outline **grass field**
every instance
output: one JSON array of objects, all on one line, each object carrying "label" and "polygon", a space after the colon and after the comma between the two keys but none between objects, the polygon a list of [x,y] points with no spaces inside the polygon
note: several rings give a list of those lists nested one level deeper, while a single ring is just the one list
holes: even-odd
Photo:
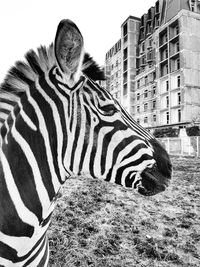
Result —
[{"label": "grass field", "polygon": [[174,266],[187,267],[200,267],[200,160],[186,158],[184,159],[172,157],[174,168],[174,173],[172,183],[169,189],[165,192],[152,197],[144,197],[123,188],[119,186],[100,181],[83,178],[69,179],[63,188],[62,193],[62,198],[58,198],[58,203],[54,214],[49,232],[50,250],[50,266],[83,267],[89,266],[94,267],[136,267],[170,267]]}]

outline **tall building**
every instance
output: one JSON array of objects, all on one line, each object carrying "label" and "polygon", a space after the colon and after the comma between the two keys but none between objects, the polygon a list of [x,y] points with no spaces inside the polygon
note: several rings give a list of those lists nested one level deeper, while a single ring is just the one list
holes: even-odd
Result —
[{"label": "tall building", "polygon": [[121,88],[122,84],[121,77],[122,70],[121,47],[121,38],[106,54],[106,58],[105,71],[107,79],[106,80],[106,89],[110,91],[113,96],[119,101],[121,101]]},{"label": "tall building", "polygon": [[[184,127],[191,123],[196,117],[200,116],[200,30],[200,1],[196,0],[157,0],[154,7],[149,8],[148,12],[139,19],[131,16],[122,24],[121,31],[121,102],[138,122],[145,127],[152,129],[171,126],[176,127]],[[108,89],[112,92],[111,88],[108,84]]]}]

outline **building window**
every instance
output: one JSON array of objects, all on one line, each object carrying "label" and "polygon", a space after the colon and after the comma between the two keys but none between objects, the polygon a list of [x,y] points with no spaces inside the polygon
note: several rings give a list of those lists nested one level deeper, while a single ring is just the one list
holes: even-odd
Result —
[{"label": "building window", "polygon": [[181,103],[181,92],[178,92],[177,97],[178,101],[178,105],[182,104]]},{"label": "building window", "polygon": [[178,122],[181,122],[181,109],[178,109]]},{"label": "building window", "polygon": [[137,111],[139,114],[140,110],[140,106],[137,106]]},{"label": "building window", "polygon": [[168,40],[167,31],[163,36],[163,44],[165,44]]},{"label": "building window", "polygon": [[147,34],[150,34],[151,32],[151,25],[149,23],[147,26]]},{"label": "building window", "polygon": [[123,73],[123,82],[124,84],[127,83],[128,75],[127,77],[127,72]]},{"label": "building window", "polygon": [[137,83],[137,88],[140,88],[140,80],[138,80]]},{"label": "building window", "polygon": [[179,70],[180,68],[180,61],[179,57],[176,61],[176,69]]},{"label": "building window", "polygon": [[144,123],[148,123],[148,117],[144,117]]},{"label": "building window", "polygon": [[145,85],[149,84],[148,83],[148,76],[145,76]]},{"label": "building window", "polygon": [[169,105],[169,96],[166,96],[166,106],[168,109]]},{"label": "building window", "polygon": [[152,104],[152,108],[155,109],[156,107],[156,100],[153,100]]},{"label": "building window", "polygon": [[166,112],[166,124],[169,124],[169,112]]},{"label": "building window", "polygon": [[159,19],[157,18],[155,18],[155,28],[158,27],[159,27]]},{"label": "building window", "polygon": [[126,71],[127,70],[127,66],[128,66],[127,60],[125,60],[123,64],[123,71]]},{"label": "building window", "polygon": [[155,113],[153,116],[153,122],[156,122],[157,119]]},{"label": "building window", "polygon": [[191,11],[194,12],[196,12],[196,5],[195,0],[190,0],[189,2]]},{"label": "building window", "polygon": [[177,76],[177,87],[180,88],[180,76],[181,75]]},{"label": "building window", "polygon": [[149,41],[149,47],[153,46],[152,45],[152,38],[150,38]]},{"label": "building window", "polygon": [[126,58],[127,60],[128,50],[126,47],[123,52],[123,57],[124,61]]},{"label": "building window", "polygon": [[140,60],[140,66],[142,66],[146,65],[146,59],[145,55],[141,57]]},{"label": "building window", "polygon": [[124,84],[123,89],[123,94],[124,96],[127,95],[127,84]]},{"label": "building window", "polygon": [[125,37],[127,34],[127,22],[123,27],[123,36]]},{"label": "building window", "polygon": [[124,38],[124,42],[125,44],[128,40],[128,36],[127,34]]},{"label": "building window", "polygon": [[142,46],[142,52],[146,51],[145,50],[145,43],[143,41]]},{"label": "building window", "polygon": [[153,98],[156,94],[156,88],[154,86],[152,92],[152,96]]},{"label": "building window", "polygon": [[179,46],[179,42],[177,42],[176,45],[176,52],[179,52],[180,48]]},{"label": "building window", "polygon": [[168,49],[167,49],[164,51],[165,55],[165,59],[169,58],[168,57]]},{"label": "building window", "polygon": [[137,93],[137,100],[140,100],[140,93]]},{"label": "building window", "polygon": [[145,90],[144,93],[144,97],[147,98],[148,96],[148,90]]},{"label": "building window", "polygon": [[175,34],[178,35],[179,33],[179,26],[178,24],[175,28]]},{"label": "building window", "polygon": [[167,79],[166,84],[166,91],[169,91],[169,81]]},{"label": "building window", "polygon": [[151,65],[152,63],[151,62],[153,59],[153,51],[152,50],[148,52],[147,55],[147,62],[148,60]]},{"label": "building window", "polygon": [[140,119],[137,119],[137,123],[140,124]]},{"label": "building window", "polygon": [[144,111],[147,111],[148,107],[148,103],[145,103],[144,106]]},{"label": "building window", "polygon": [[165,73],[168,74],[168,64],[166,64],[165,67]]},{"label": "building window", "polygon": [[192,3],[191,7],[191,11],[193,11],[194,13],[195,9],[195,7]]}]

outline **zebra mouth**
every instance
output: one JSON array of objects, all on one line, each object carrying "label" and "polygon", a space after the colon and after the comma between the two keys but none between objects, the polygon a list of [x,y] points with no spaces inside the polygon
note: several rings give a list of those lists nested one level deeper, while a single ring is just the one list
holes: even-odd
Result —
[{"label": "zebra mouth", "polygon": [[141,183],[138,187],[138,192],[143,195],[146,196],[152,196],[164,191],[165,191],[168,186],[169,186],[170,178],[164,177],[158,170],[156,167],[156,166],[151,169],[148,168],[144,170],[141,174]]}]

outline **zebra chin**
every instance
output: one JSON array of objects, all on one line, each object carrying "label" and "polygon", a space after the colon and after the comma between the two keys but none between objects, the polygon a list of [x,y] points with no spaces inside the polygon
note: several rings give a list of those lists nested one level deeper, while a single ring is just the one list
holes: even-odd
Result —
[{"label": "zebra chin", "polygon": [[166,177],[160,172],[155,164],[153,168],[150,169],[150,168],[145,169],[141,174],[141,182],[138,187],[138,192],[143,195],[146,196],[152,196],[162,192],[166,190],[170,183],[171,175],[170,177]]}]

